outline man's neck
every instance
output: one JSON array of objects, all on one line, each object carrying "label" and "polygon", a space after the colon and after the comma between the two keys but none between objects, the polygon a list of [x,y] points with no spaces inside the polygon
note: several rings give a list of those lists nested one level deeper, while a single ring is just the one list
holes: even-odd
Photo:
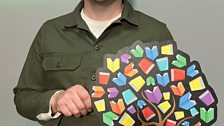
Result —
[{"label": "man's neck", "polygon": [[122,0],[104,0],[106,1],[102,0],[84,0],[84,6],[83,11],[85,14],[87,16],[92,19],[96,20],[101,21],[112,19],[112,18],[117,16],[118,15],[122,12]]}]

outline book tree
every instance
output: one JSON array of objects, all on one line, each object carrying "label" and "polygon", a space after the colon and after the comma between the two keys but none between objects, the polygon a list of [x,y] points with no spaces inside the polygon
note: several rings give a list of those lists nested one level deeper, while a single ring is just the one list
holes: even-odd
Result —
[{"label": "book tree", "polygon": [[97,81],[92,83],[91,88],[92,88],[92,92],[91,96],[95,112],[99,118],[101,124],[111,126],[115,125],[132,126],[132,125],[139,126],[210,126],[217,120],[217,105],[218,101],[213,89],[209,86],[205,76],[202,71],[198,62],[194,61],[190,61],[189,55],[177,49],[176,43],[172,41],[144,43],[139,40],[129,47],[119,50],[117,54],[106,54],[104,57],[104,67],[97,69]]}]

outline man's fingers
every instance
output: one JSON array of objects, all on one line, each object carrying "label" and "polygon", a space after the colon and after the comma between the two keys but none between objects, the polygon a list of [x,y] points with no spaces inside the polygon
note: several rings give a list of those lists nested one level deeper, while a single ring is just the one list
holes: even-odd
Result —
[{"label": "man's fingers", "polygon": [[92,111],[92,107],[91,100],[90,96],[86,89],[82,87],[83,88],[79,88],[81,89],[77,91],[80,98],[85,106],[85,107],[89,113],[90,112]]},{"label": "man's fingers", "polygon": [[72,98],[73,103],[74,103],[79,111],[83,116],[87,115],[87,111],[85,106],[81,99],[79,98],[78,94],[74,94]]},{"label": "man's fingers", "polygon": [[80,113],[78,109],[71,99],[69,99],[68,101],[67,99],[66,105],[69,110],[72,114],[73,115],[76,117],[79,117],[80,115]]},{"label": "man's fingers", "polygon": [[58,110],[56,111],[63,113],[63,115],[67,116],[71,116],[72,115],[72,111],[71,113],[70,111],[67,107],[67,106],[63,104],[63,105],[58,106]]}]

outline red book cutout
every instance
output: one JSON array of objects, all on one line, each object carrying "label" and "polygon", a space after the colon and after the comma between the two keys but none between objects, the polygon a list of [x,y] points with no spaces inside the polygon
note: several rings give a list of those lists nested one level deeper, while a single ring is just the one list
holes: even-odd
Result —
[{"label": "red book cutout", "polygon": [[138,65],[145,74],[149,74],[149,73],[155,66],[155,64],[149,60],[145,58],[143,58],[139,63]]},{"label": "red book cutout", "polygon": [[148,121],[154,117],[155,117],[155,115],[154,111],[151,111],[153,110],[148,107],[144,108],[142,111],[143,115],[146,120],[147,121]]},{"label": "red book cutout", "polygon": [[98,80],[99,78],[99,83],[102,84],[106,85],[108,82],[110,78],[110,73],[104,72],[99,72],[99,76]]},{"label": "red book cutout", "polygon": [[182,82],[179,82],[177,86],[173,85],[170,87],[174,94],[174,95],[178,96],[182,96],[184,94],[185,90],[185,88]]},{"label": "red book cutout", "polygon": [[175,121],[168,119],[166,123],[166,126],[176,126],[176,121]]},{"label": "red book cutout", "polygon": [[179,69],[171,69],[171,80],[172,82],[185,80],[185,70]]}]

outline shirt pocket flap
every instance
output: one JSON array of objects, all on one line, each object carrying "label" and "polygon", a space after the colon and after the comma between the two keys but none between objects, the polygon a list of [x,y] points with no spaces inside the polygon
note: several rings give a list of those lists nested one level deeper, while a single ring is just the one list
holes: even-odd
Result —
[{"label": "shirt pocket flap", "polygon": [[43,61],[42,65],[45,71],[49,71],[66,70],[71,70],[71,71],[76,69],[80,66],[81,62],[81,55],[51,55],[49,56],[45,56]]}]

